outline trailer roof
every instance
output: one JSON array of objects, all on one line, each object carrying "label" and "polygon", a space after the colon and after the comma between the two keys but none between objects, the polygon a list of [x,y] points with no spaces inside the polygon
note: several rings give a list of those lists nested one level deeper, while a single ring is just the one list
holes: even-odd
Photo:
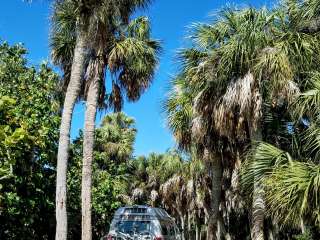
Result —
[{"label": "trailer roof", "polygon": [[135,205],[133,206],[127,206],[119,208],[116,212],[114,217],[118,219],[133,220],[150,220],[154,219],[163,220],[173,220],[170,216],[164,209],[160,208],[154,208],[149,206],[141,205]]}]

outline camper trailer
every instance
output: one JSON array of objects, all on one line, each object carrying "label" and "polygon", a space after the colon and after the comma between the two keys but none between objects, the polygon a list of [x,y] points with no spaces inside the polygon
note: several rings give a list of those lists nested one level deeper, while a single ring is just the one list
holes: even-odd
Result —
[{"label": "camper trailer", "polygon": [[138,206],[121,207],[117,210],[112,221],[109,232],[107,236],[102,239],[104,240],[171,240],[181,240],[181,234],[174,220],[164,209],[138,205]]}]

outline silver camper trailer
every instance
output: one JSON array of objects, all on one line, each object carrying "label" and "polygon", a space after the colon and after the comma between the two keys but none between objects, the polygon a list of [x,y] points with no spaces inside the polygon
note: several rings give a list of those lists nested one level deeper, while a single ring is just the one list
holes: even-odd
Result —
[{"label": "silver camper trailer", "polygon": [[164,209],[148,207],[148,206],[139,206],[122,207],[117,210],[112,221],[110,228],[109,234],[102,239],[105,240],[170,240],[181,240],[181,235],[179,230],[173,219]]}]

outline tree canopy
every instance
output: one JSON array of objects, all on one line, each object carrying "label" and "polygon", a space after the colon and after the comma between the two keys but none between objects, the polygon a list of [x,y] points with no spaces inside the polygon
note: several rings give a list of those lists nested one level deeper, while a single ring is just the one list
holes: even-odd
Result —
[{"label": "tree canopy", "polygon": [[23,46],[19,45],[11,46],[3,41],[0,45],[0,223],[0,238],[7,239],[48,239],[52,234],[52,227],[54,227],[54,197],[53,193],[55,172],[55,157],[57,145],[58,129],[60,121],[60,106],[61,98],[59,90],[59,77],[46,64],[42,64],[38,67],[30,67],[25,56],[27,52]]}]

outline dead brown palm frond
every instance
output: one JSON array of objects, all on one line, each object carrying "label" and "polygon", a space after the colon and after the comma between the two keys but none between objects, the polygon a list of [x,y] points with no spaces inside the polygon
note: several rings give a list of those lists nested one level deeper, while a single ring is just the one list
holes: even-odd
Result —
[{"label": "dead brown palm frond", "polygon": [[117,83],[113,82],[112,85],[112,91],[110,95],[109,96],[109,106],[114,108],[115,113],[116,112],[119,112],[122,108],[123,104],[123,100],[121,88]]},{"label": "dead brown palm frond", "polygon": [[204,119],[200,116],[196,116],[198,117],[193,118],[192,123],[192,129],[191,127],[192,137],[198,142],[200,142],[203,137],[204,137],[206,132],[206,128]]},{"label": "dead brown palm frond", "polygon": [[159,194],[156,190],[152,190],[150,193],[150,200],[151,206],[155,207],[156,205],[156,203],[159,199]]},{"label": "dead brown palm frond", "polygon": [[216,105],[213,112],[213,116],[214,126],[217,131],[222,135],[230,138],[234,138],[234,132],[241,139],[247,138],[243,129],[245,129],[244,125],[246,120],[252,123],[253,127],[257,127],[255,123],[261,116],[261,97],[257,85],[258,84],[255,79],[252,73],[248,72],[245,76],[234,81],[229,84],[226,91],[222,96],[219,101]]},{"label": "dead brown palm frond", "polygon": [[146,194],[143,188],[137,188],[133,189],[131,198],[132,200],[132,202],[140,202],[144,200],[146,196]]}]

